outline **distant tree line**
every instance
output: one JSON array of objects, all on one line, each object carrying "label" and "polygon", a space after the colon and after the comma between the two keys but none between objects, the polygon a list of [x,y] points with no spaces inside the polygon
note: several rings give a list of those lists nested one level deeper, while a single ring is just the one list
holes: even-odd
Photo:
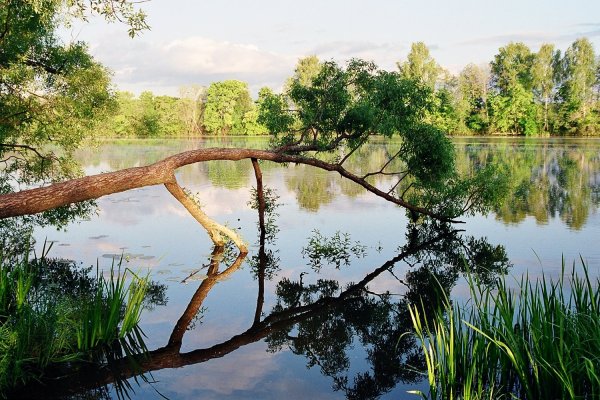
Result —
[{"label": "distant tree line", "polygon": [[212,83],[208,88],[197,85],[181,88],[179,97],[169,96],[158,96],[149,91],[144,91],[137,98],[131,92],[117,92],[116,97],[118,106],[116,112],[102,124],[100,131],[101,136],[126,137],[140,137],[144,138],[210,135],[252,135],[267,134],[266,128],[257,122],[258,109],[249,92],[247,83],[236,80],[228,80]]},{"label": "distant tree line", "polygon": [[427,117],[429,122],[449,133],[458,134],[485,134],[500,133],[526,135],[555,134],[600,135],[600,63],[589,40],[582,38],[575,40],[563,54],[551,44],[543,44],[537,53],[531,51],[524,43],[511,43],[501,48],[488,65],[480,66],[469,64],[456,77],[439,66],[431,56],[427,47],[421,42],[413,44],[406,61],[397,65],[405,76],[413,78],[430,87],[432,96],[431,100],[432,106]]},{"label": "distant tree line", "polygon": [[[530,50],[525,44],[512,42],[501,48],[488,65],[468,64],[458,75],[454,75],[440,66],[431,55],[426,45],[421,42],[414,43],[405,61],[396,63],[400,73],[428,88],[429,98],[426,118],[427,122],[450,134],[491,134],[495,133],[525,135],[600,135],[600,62],[590,41],[585,38],[578,39],[563,53],[551,44],[543,44],[537,53]],[[261,89],[257,101],[252,100],[247,83],[235,79],[211,83],[208,88],[196,85],[182,88],[179,97],[157,96],[145,91],[138,98],[127,92],[117,92],[117,112],[103,124],[101,135],[121,137],[148,137],[218,135],[255,135],[268,133],[258,118],[261,99],[273,91],[268,88]],[[315,55],[299,59],[293,76],[284,83],[283,90],[288,92],[292,78],[307,84],[318,73],[322,64]]]}]

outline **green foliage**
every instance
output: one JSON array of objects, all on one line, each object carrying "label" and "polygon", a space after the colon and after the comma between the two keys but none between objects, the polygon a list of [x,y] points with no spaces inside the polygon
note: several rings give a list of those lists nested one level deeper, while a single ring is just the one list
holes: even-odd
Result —
[{"label": "green foliage", "polygon": [[489,78],[485,70],[473,64],[468,64],[461,72],[458,77],[457,104],[457,118],[459,119],[458,126],[464,125],[467,133],[483,133],[487,132],[489,125],[489,118],[487,105],[488,97],[488,92],[487,87]]},{"label": "green foliage", "polygon": [[428,47],[422,42],[416,42],[411,45],[411,50],[407,56],[407,60],[403,63],[396,63],[403,77],[421,82],[432,90],[434,89],[443,70],[431,56]]},{"label": "green foliage", "polygon": [[114,115],[104,121],[99,130],[99,134],[106,137],[136,137],[145,138],[168,137],[180,137],[190,132],[186,124],[183,105],[186,100],[168,96],[156,96],[147,90],[140,94],[139,98],[135,98],[133,94],[128,92],[118,92],[116,97],[118,105]]},{"label": "green foliage", "polygon": [[484,168],[479,169],[471,175],[463,178],[453,177],[444,184],[431,187],[424,187],[420,190],[414,192],[408,197],[410,201],[421,206],[434,210],[440,214],[452,216],[471,215],[478,213],[484,214],[503,204],[508,192],[508,179],[506,171],[490,164]]},{"label": "green foliage", "polygon": [[265,131],[257,121],[257,115],[254,109],[254,105],[248,91],[248,87],[246,83],[235,80],[229,80],[227,81],[213,83],[208,87],[204,113],[203,126],[207,133],[212,134],[224,135],[231,134],[252,134]]},{"label": "green foliage", "polygon": [[288,92],[291,88],[293,82],[298,81],[301,85],[305,86],[309,86],[312,84],[312,80],[316,77],[322,68],[322,64],[316,55],[312,55],[299,59],[296,65],[293,76],[289,78],[285,83],[284,88],[284,92]]},{"label": "green foliage", "polygon": [[597,97],[598,77],[598,63],[593,47],[588,39],[582,38],[576,40],[563,55],[550,44],[543,44],[535,54],[524,43],[512,43],[500,48],[489,65],[489,73],[483,68],[469,63],[455,79],[438,66],[423,43],[414,43],[406,62],[397,64],[403,76],[422,82],[432,90],[431,107],[426,112],[425,121],[450,134],[491,133],[505,133],[531,136],[543,133],[592,135],[600,133],[599,123],[600,105]]},{"label": "green foliage", "polygon": [[358,242],[352,242],[349,234],[337,232],[330,238],[325,237],[318,230],[314,230],[312,235],[309,239],[307,247],[302,249],[303,257],[308,257],[311,268],[317,271],[321,269],[324,264],[332,264],[339,269],[342,264],[348,266],[352,257],[359,258],[366,256],[366,247]]},{"label": "green foliage", "polygon": [[245,112],[242,119],[240,128],[243,133],[247,135],[263,135],[268,133],[266,129],[259,121],[259,113],[258,108],[253,106],[251,109]]},{"label": "green foliage", "polygon": [[538,134],[538,127],[536,119],[538,109],[533,100],[533,93],[526,91],[522,85],[517,85],[508,91],[508,95],[495,94],[489,98],[491,122],[493,129],[497,132],[523,134],[528,136]]},{"label": "green foliage", "polygon": [[190,136],[194,135],[196,136],[202,134],[201,121],[203,114],[206,101],[206,88],[199,85],[188,85],[180,88],[180,98],[178,102],[178,112],[177,114],[183,122],[185,129],[185,133]]},{"label": "green foliage", "polygon": [[0,5],[0,24],[3,28],[0,37],[0,158],[10,160],[2,172],[21,182],[36,182],[40,180],[54,180],[77,175],[78,171],[72,160],[72,152],[87,137],[91,136],[99,121],[113,109],[114,104],[109,72],[91,57],[85,44],[81,42],[66,44],[61,41],[57,33],[64,21],[72,17],[83,18],[90,13],[102,14],[107,20],[125,20],[129,25],[131,35],[147,27],[142,13],[129,1],[95,0],[89,2],[77,0],[1,0]]},{"label": "green foliage", "polygon": [[260,121],[275,135],[279,145],[312,146],[316,150],[326,151],[331,150],[341,143],[357,144],[373,134],[381,134],[388,136],[406,133],[421,123],[425,110],[428,106],[429,90],[417,82],[403,78],[397,73],[378,70],[374,64],[359,60],[351,60],[345,69],[332,62],[324,62],[320,71],[314,78],[311,85],[305,86],[298,80],[294,80],[287,94],[276,95],[266,93],[260,105],[261,116]]},{"label": "green foliage", "polygon": [[505,133],[513,133],[529,135],[534,135],[538,133],[537,121],[537,111],[532,91],[533,85],[532,69],[534,57],[527,46],[522,43],[511,43],[505,47],[501,48],[491,63],[492,81],[496,91],[490,99],[490,110],[492,126],[495,131]]},{"label": "green foliage", "polygon": [[597,371],[600,366],[600,325],[598,280],[593,283],[583,262],[583,275],[577,272],[574,265],[569,277],[564,270],[557,281],[543,277],[533,283],[524,275],[514,292],[503,278],[491,287],[481,285],[473,275],[468,279],[472,299],[467,306],[452,306],[448,300],[431,315],[424,314],[420,306],[416,304],[410,308],[414,328],[421,343],[426,363],[430,394],[419,393],[423,398],[440,399],[452,398],[463,399],[504,398],[538,399],[543,398],[596,398],[600,390],[600,378]]},{"label": "green foliage", "polygon": [[534,57],[530,50],[525,44],[510,42],[507,46],[500,48],[498,54],[495,55],[494,60],[490,63],[492,75],[492,82],[502,95],[508,95],[517,86],[521,86],[526,90],[530,90],[532,85],[531,67]]},{"label": "green foliage", "polygon": [[[283,132],[289,132],[293,127],[296,120],[294,115],[287,112],[289,105],[286,96],[282,95],[276,95],[270,88],[262,88],[259,94],[258,106],[259,110],[258,122],[266,126],[269,132],[277,134]],[[293,141],[293,136],[290,136],[289,142]]]},{"label": "green foliage", "polygon": [[421,125],[412,129],[404,135],[404,140],[401,147],[401,152],[407,154],[405,161],[407,168],[411,173],[419,182],[428,187],[437,187],[453,175],[454,171],[454,146],[438,129],[431,126]]},{"label": "green foliage", "polygon": [[[452,218],[471,210],[486,211],[501,197],[500,192],[506,186],[501,184],[500,171],[486,174],[488,181],[478,177],[458,176],[455,169],[453,145],[441,130],[426,122],[436,115],[435,104],[431,90],[417,81],[405,78],[399,73],[378,70],[374,64],[360,60],[351,60],[345,69],[332,62],[325,62],[309,86],[302,85],[298,79],[293,82],[288,93],[278,95],[264,91],[261,103],[261,120],[275,136],[274,145],[278,151],[294,154],[319,154],[320,159],[341,159],[343,163],[352,164],[350,155],[359,154],[361,149],[372,136],[398,137],[400,145],[397,151],[386,156],[381,164],[373,169],[359,168],[366,178],[381,174],[396,176],[398,180],[389,192],[413,204]],[[438,91],[439,98],[448,98],[449,91]],[[495,184],[495,198],[486,187]],[[318,202],[317,193],[312,193],[311,198]],[[484,171],[474,171],[476,175]]]},{"label": "green foliage", "polygon": [[[188,87],[181,90],[181,97],[158,96],[148,91],[142,92],[138,98],[128,92],[117,92],[117,100],[118,106],[113,116],[104,120],[98,131],[103,137],[127,137],[154,138],[177,137],[206,134],[219,135],[237,134],[252,135],[262,135],[267,133],[266,128],[258,122],[258,109],[254,104],[248,92],[247,84],[239,81],[214,82],[207,90],[201,87]],[[261,98],[259,93],[259,103]]]},{"label": "green foliage", "polygon": [[448,86],[437,90],[434,94],[432,100],[432,111],[428,112],[425,120],[431,125],[444,132],[448,132],[457,133],[461,130],[459,116],[458,114],[460,105],[456,104],[455,95]]},{"label": "green foliage", "polygon": [[549,120],[548,122],[549,105],[551,101],[555,84],[555,78],[557,74],[557,65],[560,53],[555,51],[553,45],[549,44],[543,44],[537,54],[535,54],[531,70],[532,77],[533,91],[536,98],[537,102],[543,104],[542,118],[540,118],[539,124],[543,127],[543,131],[549,132]]},{"label": "green foliage", "polygon": [[[138,325],[140,315],[149,283],[147,278],[140,278],[129,272],[122,274],[113,269],[108,281],[97,273],[95,279],[89,276],[90,269],[78,270],[72,263],[61,260],[54,260],[43,258],[9,263],[3,261],[0,267],[0,390],[4,391],[33,379],[39,379],[52,365],[55,369],[59,363],[82,361],[104,362],[111,358],[145,351],[142,333]],[[125,284],[131,278],[131,284]]]},{"label": "green foliage", "polygon": [[102,16],[108,22],[123,22],[127,25],[129,37],[133,37],[149,27],[146,21],[146,15],[144,11],[136,8],[138,1],[126,0],[53,0],[64,6],[69,16],[85,20],[87,20],[87,14],[94,14]]},{"label": "green foliage", "polygon": [[563,132],[570,133],[581,132],[587,134],[599,132],[597,112],[593,112],[591,106],[594,100],[594,87],[597,83],[596,73],[598,66],[594,49],[588,39],[584,38],[575,41],[567,50],[561,62],[559,73],[561,83],[558,90],[559,108],[559,124],[558,129]]}]

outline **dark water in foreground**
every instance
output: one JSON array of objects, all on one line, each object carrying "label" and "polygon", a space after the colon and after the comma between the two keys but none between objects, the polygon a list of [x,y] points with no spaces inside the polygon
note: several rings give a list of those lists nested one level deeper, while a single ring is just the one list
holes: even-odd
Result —
[{"label": "dark water in foreground", "polygon": [[[595,276],[600,265],[600,215],[600,140],[557,139],[456,139],[459,169],[466,171],[481,163],[501,163],[511,174],[511,195],[506,204],[489,215],[468,218],[459,237],[445,240],[422,252],[411,252],[395,264],[392,273],[386,270],[410,240],[404,211],[341,180],[338,176],[302,166],[262,165],[265,185],[279,196],[274,222],[278,229],[265,245],[266,253],[260,253],[257,211],[248,206],[255,183],[250,162],[212,162],[182,168],[177,176],[182,186],[197,194],[207,215],[238,230],[250,245],[250,254],[235,264],[235,254],[211,265],[212,246],[205,232],[162,187],[149,187],[99,199],[99,215],[71,226],[63,233],[48,228],[35,233],[40,243],[45,238],[55,242],[51,255],[106,267],[123,255],[129,268],[150,272],[153,280],[166,285],[166,304],[144,312],[142,324],[149,350],[155,350],[153,361],[146,366],[154,383],[133,384],[132,398],[161,398],[157,391],[170,398],[296,399],[317,398],[405,398],[407,390],[421,387],[418,375],[406,366],[418,364],[417,345],[409,340],[398,341],[398,337],[410,327],[405,305],[418,295],[431,296],[431,284],[421,272],[425,267],[438,270],[454,297],[464,297],[467,291],[452,256],[442,255],[461,247],[478,248],[474,241],[485,237],[492,246],[503,245],[513,266],[507,273],[516,277],[559,273],[563,256],[568,266],[582,256]],[[200,146],[263,146],[264,142],[254,140],[223,143],[197,141],[177,141],[113,143],[79,154],[88,174],[151,163],[165,156]],[[349,265],[324,265],[318,271],[312,267],[306,250],[315,231],[326,237],[347,232],[350,243],[360,242],[363,257],[349,256]],[[385,157],[386,145],[374,143],[355,162],[377,165]],[[337,301],[314,302],[325,295],[340,296]],[[182,315],[191,322],[180,330],[176,325]],[[116,396],[112,386],[98,397]],[[348,286],[366,280],[364,285]]]}]

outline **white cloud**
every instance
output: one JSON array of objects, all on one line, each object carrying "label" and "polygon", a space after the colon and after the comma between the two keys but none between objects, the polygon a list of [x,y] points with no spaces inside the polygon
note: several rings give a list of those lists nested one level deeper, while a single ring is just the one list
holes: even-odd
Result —
[{"label": "white cloud", "polygon": [[510,42],[523,42],[534,47],[538,47],[545,43],[551,43],[560,45],[571,42],[582,37],[595,37],[600,35],[600,30],[597,25],[591,24],[578,24],[575,28],[586,27],[586,28],[593,27],[597,29],[572,30],[569,32],[531,31],[513,32],[497,35],[473,38],[459,43],[459,45],[492,46],[504,46]]},{"label": "white cloud", "polygon": [[263,85],[278,87],[292,71],[298,57],[266,51],[252,44],[236,43],[195,36],[162,42],[150,42],[140,38],[124,41],[112,35],[107,35],[91,49],[96,58],[114,71],[114,81],[120,89],[138,91],[151,90],[156,93],[176,95],[179,87],[195,83],[207,85],[215,81],[227,79],[238,79],[248,82],[253,92]]},{"label": "white cloud", "polygon": [[218,396],[228,396],[240,391],[252,391],[263,382],[266,376],[281,367],[277,363],[277,356],[267,352],[262,344],[244,347],[236,351],[236,356],[219,358],[214,359],[200,369],[201,373],[191,373],[189,366],[187,374],[179,374],[170,379],[171,390],[181,396],[190,395],[196,395],[199,388],[210,397],[211,392]]},{"label": "white cloud", "polygon": [[253,73],[271,74],[280,72],[282,67],[287,67],[294,62],[294,59],[269,52],[262,51],[256,46],[252,45],[223,42],[201,37],[193,37],[182,40],[177,40],[164,45],[160,50],[170,61],[177,70],[187,73],[198,71],[208,74],[230,74],[235,75]]},{"label": "white cloud", "polygon": [[394,69],[397,61],[400,61],[402,57],[406,54],[409,48],[407,44],[398,42],[392,43],[378,43],[367,41],[333,41],[320,44],[312,48],[308,53],[315,54],[322,59],[333,59],[339,62],[344,62],[349,59],[354,58],[360,58],[373,61],[380,67],[386,69]]}]

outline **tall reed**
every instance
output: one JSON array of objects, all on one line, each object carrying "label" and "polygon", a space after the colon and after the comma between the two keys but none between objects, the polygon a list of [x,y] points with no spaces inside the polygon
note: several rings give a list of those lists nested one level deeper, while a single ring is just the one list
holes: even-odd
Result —
[{"label": "tall reed", "polygon": [[426,315],[421,306],[410,306],[410,312],[416,335],[420,340],[427,367],[426,373],[429,386],[429,394],[412,391],[427,399],[496,399],[500,398],[539,399],[600,399],[600,307],[599,278],[593,282],[583,261],[580,272],[575,266],[567,273],[564,264],[558,280],[544,276],[532,282],[527,275],[523,276],[515,289],[511,289],[503,278],[491,287],[480,284],[473,275],[466,276],[472,297],[464,306],[452,305],[449,299],[445,298],[442,306],[431,315]]},{"label": "tall reed", "polygon": [[106,279],[97,272],[96,278],[86,279],[93,291],[75,293],[56,282],[48,282],[44,273],[44,268],[52,268],[58,261],[41,258],[36,260],[24,260],[16,264],[0,262],[0,394],[5,390],[41,377],[50,365],[67,361],[105,361],[112,356],[143,352],[145,348],[142,332],[138,324],[148,283],[147,278],[140,278],[127,269],[123,274],[119,269],[111,268],[110,278]]}]

